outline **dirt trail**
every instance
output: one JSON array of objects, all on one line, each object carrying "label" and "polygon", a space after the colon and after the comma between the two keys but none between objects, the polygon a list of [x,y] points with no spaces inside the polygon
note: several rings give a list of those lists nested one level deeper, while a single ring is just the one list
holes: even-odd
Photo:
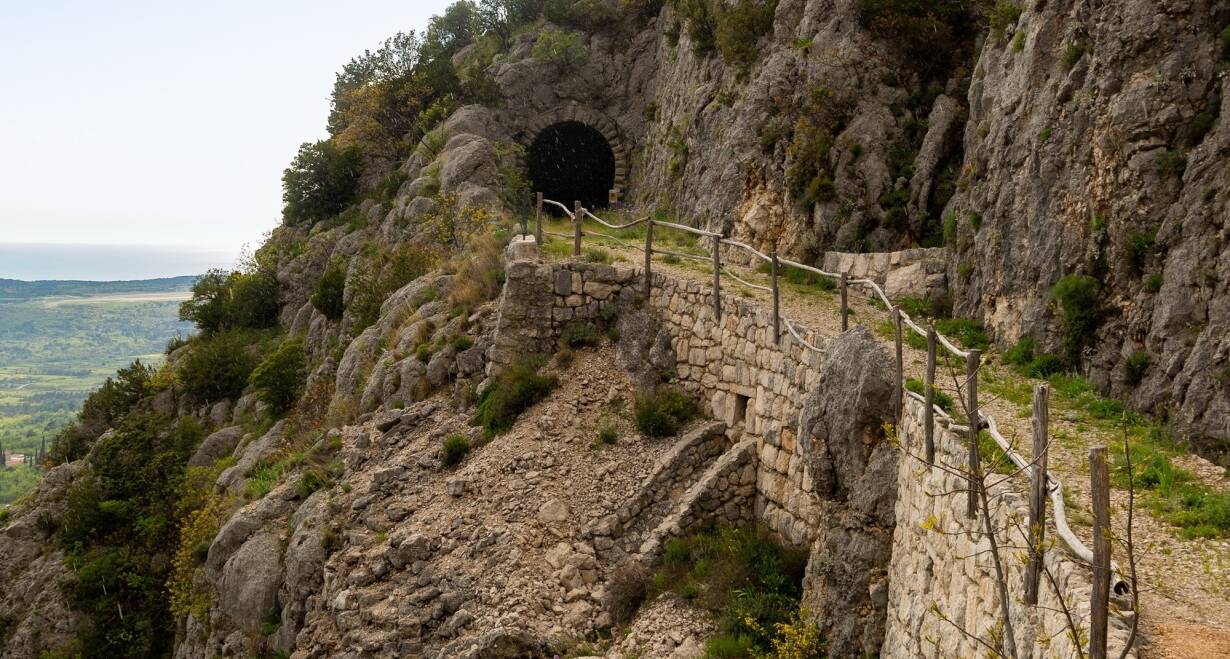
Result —
[{"label": "dirt trail", "polygon": [[[1143,657],[1230,657],[1230,539],[1179,539],[1174,527],[1137,506],[1134,528],[1141,588]],[[1052,408],[1051,433],[1066,439],[1052,441],[1050,468],[1070,492],[1069,517],[1075,532],[1089,544],[1088,503],[1088,448],[1099,445],[1108,446],[1112,452],[1122,449],[1122,437],[1104,433],[1076,410]],[[837,294],[783,282],[780,297],[782,315],[829,338],[840,332],[840,302]],[[1027,445],[1030,435],[1030,403],[1020,404],[984,393],[979,406],[995,418],[1004,436],[1017,445]],[[849,297],[851,311],[850,324],[867,326],[892,351],[892,340],[875,330],[889,320],[889,313],[873,302],[864,289],[852,287]],[[706,264],[684,260],[672,264],[655,257],[653,268],[657,271],[711,285],[712,275]],[[1225,472],[1197,456],[1185,456],[1178,461],[1215,489],[1230,488]],[[984,359],[982,378],[1032,387],[1033,382],[1004,367],[994,352]],[[926,351],[903,346],[906,377],[924,379]],[[643,252],[607,242],[602,246],[617,259],[636,264],[643,264]],[[768,293],[751,289],[724,278],[731,291],[767,305],[772,302]],[[1123,528],[1126,517],[1127,491],[1113,490],[1112,497],[1117,527]],[[941,365],[937,372],[937,386],[955,396],[954,373]],[[767,284],[767,276],[736,267],[738,276],[753,283]],[[1017,476],[1022,492],[1028,480]]]}]

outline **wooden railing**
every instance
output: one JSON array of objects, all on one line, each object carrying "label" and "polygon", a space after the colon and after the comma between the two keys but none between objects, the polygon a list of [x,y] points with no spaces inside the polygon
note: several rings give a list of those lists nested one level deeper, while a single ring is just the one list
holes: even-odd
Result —
[{"label": "wooden railing", "polygon": [[[778,256],[776,247],[766,254],[745,243],[712,232],[647,216],[621,224],[613,224],[599,217],[576,201],[571,211],[565,204],[537,195],[535,232],[540,246],[544,234],[571,239],[573,256],[580,256],[582,239],[588,233],[644,252],[644,290],[648,298],[652,279],[652,255],[659,254],[711,263],[713,272],[713,309],[716,320],[721,318],[722,274],[746,287],[771,294],[775,345],[781,345],[783,331],[805,349],[823,354],[824,348],[805,341],[793,323],[780,315],[779,273],[784,265],[834,280],[840,295],[842,331],[848,329],[849,308],[848,295],[850,286],[861,286],[890,311],[894,326],[896,385],[894,408],[900,421],[906,395],[924,404],[925,413],[924,461],[935,464],[934,425],[937,417],[945,421],[950,430],[968,437],[968,457],[970,473],[983,473],[980,467],[979,436],[984,429],[1017,470],[1031,479],[1029,527],[1037,536],[1031,544],[1027,574],[1026,595],[1031,604],[1036,603],[1046,514],[1046,498],[1050,500],[1056,533],[1065,546],[1080,560],[1094,568],[1096,582],[1104,579],[1116,593],[1127,594],[1131,589],[1109,557],[1093,551],[1071,530],[1065,507],[1062,482],[1047,472],[1048,435],[1047,424],[1049,397],[1046,385],[1039,385],[1034,393],[1032,459],[1025,459],[1003,435],[993,417],[978,408],[978,375],[983,358],[979,349],[964,350],[930,326],[922,326],[891,301],[880,285],[870,278],[851,279],[847,273],[834,273]],[[969,419],[978,421],[960,425],[934,402],[938,348],[965,364],[964,382],[954,377]],[[904,389],[902,340],[905,327],[927,341],[927,361],[923,395]],[[769,263],[770,286],[756,285],[736,275],[722,263],[721,246],[737,249],[756,261]],[[691,233],[709,241],[708,257],[665,250],[654,246],[655,227]],[[544,231],[542,224],[544,204],[557,207],[572,221],[572,235]],[[644,225],[646,229],[644,245],[635,245],[611,234],[582,227],[586,219],[614,232]],[[974,488],[970,486],[965,513],[972,518],[978,514],[978,500]],[[1109,528],[1094,526],[1093,535],[1109,535]]]}]

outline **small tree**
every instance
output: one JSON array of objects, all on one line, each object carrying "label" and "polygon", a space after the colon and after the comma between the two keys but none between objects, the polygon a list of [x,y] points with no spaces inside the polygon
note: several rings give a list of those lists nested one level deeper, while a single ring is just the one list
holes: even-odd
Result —
[{"label": "small tree", "polygon": [[259,398],[268,405],[275,416],[279,416],[285,413],[301,395],[306,377],[306,360],[302,340],[293,339],[284,342],[252,371],[249,381],[257,390]]},{"label": "small tree", "polygon": [[559,71],[565,71],[582,65],[588,61],[589,53],[580,33],[555,29],[549,29],[542,32],[535,42],[532,52],[534,59],[539,62],[552,65]]},{"label": "small tree", "polygon": [[318,281],[310,301],[317,310],[331,320],[339,320],[343,315],[345,308],[344,302],[345,270],[340,263],[333,262],[329,265]]},{"label": "small tree", "polygon": [[312,143],[304,143],[283,175],[284,201],[283,218],[287,225],[311,224],[337,215],[354,201],[358,193],[358,184],[361,171],[361,157],[357,148],[339,148],[331,139]]}]

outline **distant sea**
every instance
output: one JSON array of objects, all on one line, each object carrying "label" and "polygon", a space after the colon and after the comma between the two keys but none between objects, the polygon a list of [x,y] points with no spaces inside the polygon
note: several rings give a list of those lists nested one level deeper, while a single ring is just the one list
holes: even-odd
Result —
[{"label": "distant sea", "polygon": [[98,281],[135,280],[200,274],[211,268],[226,268],[234,265],[240,254],[217,250],[194,249],[181,246],[133,245],[31,244],[0,244],[0,278],[27,280],[75,280]]}]

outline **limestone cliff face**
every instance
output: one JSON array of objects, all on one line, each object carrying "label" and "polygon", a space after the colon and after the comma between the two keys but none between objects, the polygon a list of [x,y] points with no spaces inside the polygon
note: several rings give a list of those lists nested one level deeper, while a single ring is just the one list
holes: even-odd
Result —
[{"label": "limestone cliff face", "polygon": [[[1027,2],[1013,34],[985,41],[969,92],[970,118],[964,133],[963,187],[948,209],[958,220],[958,256],[949,266],[957,312],[984,317],[1004,345],[1028,333],[1057,348],[1060,325],[1047,291],[1064,274],[1089,274],[1101,281],[1105,320],[1087,352],[1086,366],[1094,385],[1141,408],[1162,411],[1167,408],[1199,447],[1225,446],[1230,436],[1230,256],[1227,187],[1230,182],[1230,127],[1218,109],[1226,106],[1225,67],[1215,33],[1230,19],[1227,2]],[[1150,354],[1150,365],[1138,387],[1129,383],[1124,362],[1138,350]],[[966,222],[972,212],[983,217],[980,230]]]}]

